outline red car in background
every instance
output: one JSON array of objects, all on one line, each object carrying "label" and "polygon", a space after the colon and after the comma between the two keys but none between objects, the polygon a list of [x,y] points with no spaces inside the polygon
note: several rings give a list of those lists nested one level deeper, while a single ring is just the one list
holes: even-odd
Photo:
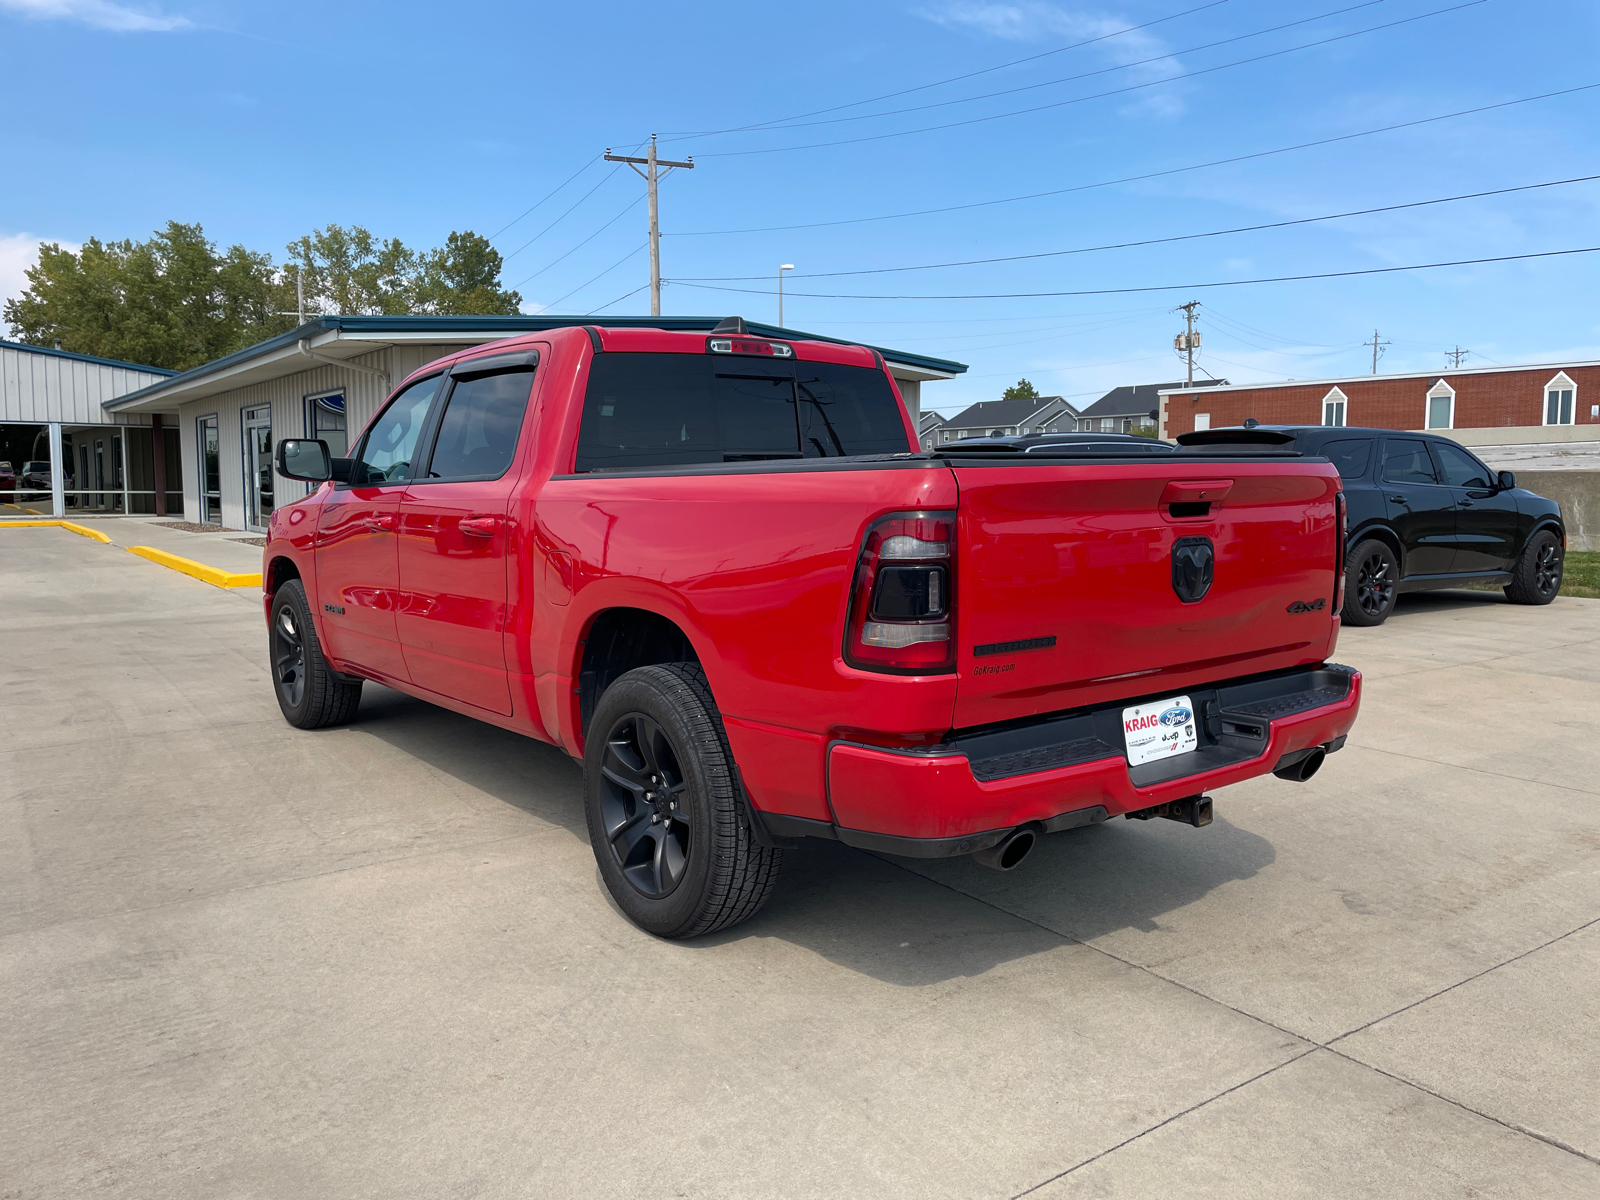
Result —
[{"label": "red car in background", "polygon": [[287,721],[306,729],[351,720],[366,679],[561,747],[583,762],[587,822],[599,872],[621,908],[644,929],[673,938],[706,933],[751,916],[771,893],[783,848],[808,835],[910,857],[970,854],[1002,870],[1017,865],[1039,836],[1120,816],[1210,822],[1210,789],[1270,772],[1305,780],[1343,743],[1359,707],[1360,674],[1333,662],[1343,577],[1343,495],[1328,461],[1269,450],[1191,453],[1145,439],[1065,439],[1049,444],[976,442],[921,452],[895,384],[876,351],[857,346],[754,336],[734,317],[708,333],[574,326],[475,348],[428,365],[401,384],[342,460],[314,440],[280,440],[278,471],[319,486],[272,514],[263,575],[274,690]]}]

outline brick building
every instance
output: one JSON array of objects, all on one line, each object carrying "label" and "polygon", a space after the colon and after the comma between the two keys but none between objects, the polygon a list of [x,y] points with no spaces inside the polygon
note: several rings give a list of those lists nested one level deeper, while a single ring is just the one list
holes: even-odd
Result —
[{"label": "brick building", "polygon": [[1160,392],[1160,437],[1170,439],[1196,428],[1238,426],[1250,417],[1263,424],[1325,424],[1417,430],[1453,430],[1600,425],[1600,361],[1520,367],[1499,367],[1298,381],[1261,385],[1216,386],[1204,389],[1162,388]]}]

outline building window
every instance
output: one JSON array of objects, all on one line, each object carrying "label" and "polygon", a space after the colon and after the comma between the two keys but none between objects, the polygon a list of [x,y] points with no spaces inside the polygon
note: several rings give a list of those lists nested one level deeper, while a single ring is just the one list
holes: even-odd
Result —
[{"label": "building window", "polygon": [[1323,413],[1322,422],[1323,426],[1342,427],[1347,425],[1346,416],[1347,397],[1339,388],[1335,387],[1323,398]]},{"label": "building window", "polygon": [[1425,429],[1454,429],[1453,414],[1455,391],[1447,382],[1441,379],[1429,391],[1427,395]]},{"label": "building window", "polygon": [[1210,415],[1206,412],[1199,412],[1194,415],[1194,431],[1200,431],[1209,430],[1210,426]]},{"label": "building window", "polygon": [[308,436],[314,439],[321,439],[327,443],[332,457],[341,458],[346,457],[348,452],[348,440],[345,393],[341,390],[307,397],[308,413]]},{"label": "building window", "polygon": [[1576,403],[1576,388],[1571,378],[1563,371],[1547,383],[1545,389],[1544,425],[1567,425],[1575,423]]}]

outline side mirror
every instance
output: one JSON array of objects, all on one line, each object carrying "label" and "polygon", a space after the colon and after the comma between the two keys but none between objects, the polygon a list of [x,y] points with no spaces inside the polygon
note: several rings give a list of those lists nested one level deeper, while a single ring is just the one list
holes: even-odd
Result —
[{"label": "side mirror", "polygon": [[1514,472],[1503,470],[1498,473],[1498,487],[1502,490],[1509,490],[1513,489],[1517,486]]},{"label": "side mirror", "polygon": [[282,439],[277,443],[276,456],[276,470],[286,478],[317,483],[332,479],[332,460],[327,443],[319,439]]}]

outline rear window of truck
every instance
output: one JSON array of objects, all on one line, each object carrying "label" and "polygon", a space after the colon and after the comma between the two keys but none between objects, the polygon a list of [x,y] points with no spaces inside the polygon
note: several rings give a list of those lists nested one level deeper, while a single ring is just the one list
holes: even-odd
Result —
[{"label": "rear window of truck", "polygon": [[910,448],[898,405],[885,374],[877,369],[833,364],[672,353],[604,353],[593,361],[586,391],[575,466],[577,472],[779,459],[816,458],[908,452]]}]

